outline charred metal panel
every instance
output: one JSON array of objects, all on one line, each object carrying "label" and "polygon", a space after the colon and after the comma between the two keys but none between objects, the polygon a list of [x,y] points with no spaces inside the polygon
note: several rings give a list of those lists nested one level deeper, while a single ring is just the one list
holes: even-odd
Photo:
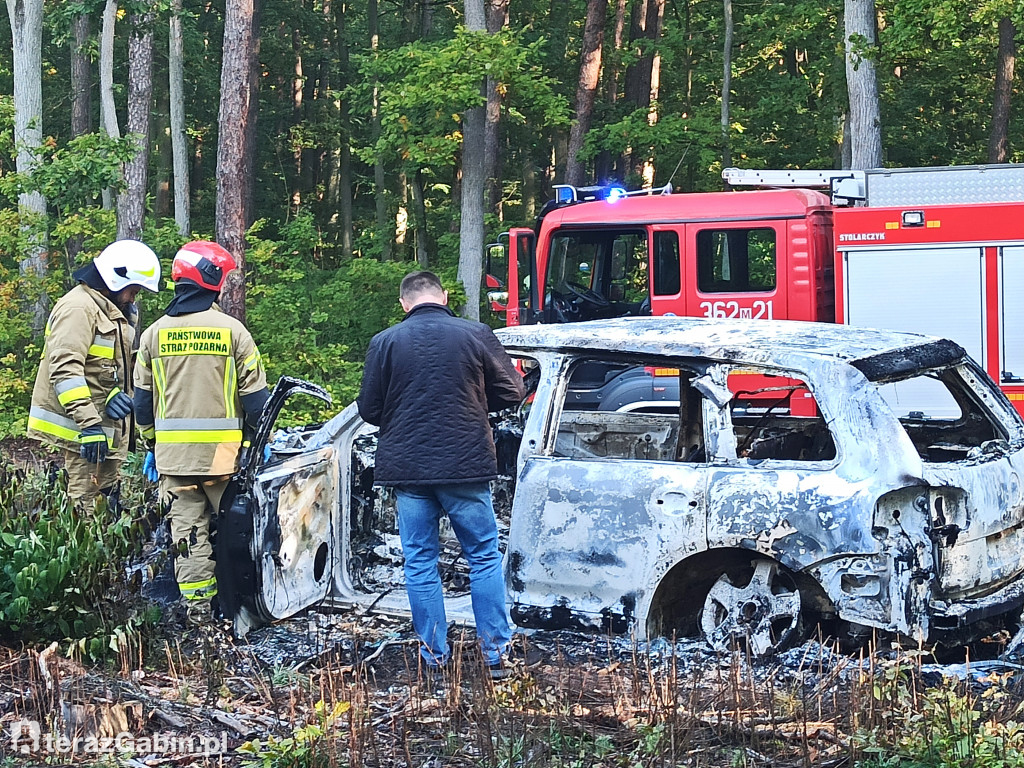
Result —
[{"label": "charred metal panel", "polygon": [[622,631],[629,625],[644,631],[638,617],[645,616],[653,590],[670,567],[681,559],[705,548],[703,472],[695,465],[634,461],[553,459],[534,457],[525,464],[514,502],[507,575],[515,617],[534,626],[571,626]]},{"label": "charred metal panel", "polygon": [[261,587],[257,602],[266,616],[275,619],[289,616],[326,596],[330,582],[334,543],[331,512],[335,499],[337,468],[332,448],[328,447],[289,459],[259,475],[254,489],[259,509],[255,517],[255,538],[257,571]]},{"label": "charred metal panel", "polygon": [[922,640],[928,638],[929,626],[928,602],[934,579],[935,567],[931,542],[926,533],[929,523],[926,489],[909,487],[887,494],[878,500],[873,519],[872,535],[878,540],[890,563],[891,569],[888,594],[891,618],[889,624],[882,627]]},{"label": "charred metal panel", "polygon": [[948,465],[928,464],[925,476],[934,487],[929,490],[925,501],[929,514],[928,532],[934,544],[938,566],[937,589],[940,597],[947,599],[975,597],[1000,587],[1024,571],[1021,555],[1024,550],[1024,506],[1020,476],[1007,457],[990,457],[989,461],[981,463],[955,462]]},{"label": "charred metal panel", "polygon": [[958,363],[965,358],[966,352],[961,346],[950,340],[942,339],[929,344],[878,353],[855,360],[851,364],[860,371],[871,381],[883,381],[900,377],[926,369],[944,367]]}]

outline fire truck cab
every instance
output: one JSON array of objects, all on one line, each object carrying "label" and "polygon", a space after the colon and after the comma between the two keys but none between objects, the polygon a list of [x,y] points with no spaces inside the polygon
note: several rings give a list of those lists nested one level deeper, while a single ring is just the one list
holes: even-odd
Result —
[{"label": "fire truck cab", "polygon": [[727,318],[834,320],[833,265],[830,246],[832,212],[828,196],[814,190],[794,189],[728,193],[616,195],[613,189],[596,191],[592,200],[553,205],[541,218],[539,228],[510,230],[507,296],[492,296],[494,309],[507,312],[507,325],[574,321],[636,315],[672,315]]},{"label": "fire truck cab", "polygon": [[758,189],[715,193],[671,194],[671,187],[634,193],[612,188],[556,187],[557,198],[545,207],[535,229],[510,229],[507,243],[488,249],[488,282],[492,309],[505,314],[506,324],[554,323],[646,314],[725,318],[806,320],[929,334],[956,340],[997,381],[1019,410],[1024,411],[1024,303],[1013,299],[1024,294],[1024,165],[854,171],[755,171],[727,168],[722,175],[732,186]]}]

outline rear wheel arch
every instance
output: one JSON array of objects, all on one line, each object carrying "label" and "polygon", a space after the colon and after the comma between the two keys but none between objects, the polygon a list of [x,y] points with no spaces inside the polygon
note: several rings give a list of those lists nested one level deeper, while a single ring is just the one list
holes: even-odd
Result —
[{"label": "rear wheel arch", "polygon": [[701,614],[710,591],[724,574],[739,575],[751,570],[751,562],[767,561],[776,565],[780,575],[790,580],[800,596],[801,610],[807,618],[831,615],[834,611],[833,603],[819,582],[811,575],[796,567],[790,558],[773,558],[751,549],[738,547],[708,549],[683,559],[669,569],[653,591],[646,618],[646,637],[701,637]]}]

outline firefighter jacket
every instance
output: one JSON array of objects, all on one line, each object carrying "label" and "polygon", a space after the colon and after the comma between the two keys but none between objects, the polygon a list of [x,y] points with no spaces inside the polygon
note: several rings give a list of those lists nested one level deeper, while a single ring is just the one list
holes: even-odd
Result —
[{"label": "firefighter jacket", "polygon": [[143,332],[134,372],[135,387],[152,392],[153,416],[139,410],[137,417],[141,434],[148,439],[155,439],[156,470],[162,475],[224,476],[235,472],[243,434],[242,396],[265,390],[267,383],[260,355],[251,335],[241,322],[222,312],[215,303],[210,309],[176,316],[164,315]]},{"label": "firefighter jacket", "polygon": [[114,303],[86,284],[79,284],[59,300],[53,308],[45,329],[44,349],[34,386],[28,424],[28,435],[47,443],[75,451],[80,450],[79,433],[87,427],[102,426],[111,452],[122,459],[126,456],[133,421],[131,417],[118,421],[108,418],[105,413],[106,402],[120,390],[131,397],[132,391],[130,362],[135,332],[133,324]]}]

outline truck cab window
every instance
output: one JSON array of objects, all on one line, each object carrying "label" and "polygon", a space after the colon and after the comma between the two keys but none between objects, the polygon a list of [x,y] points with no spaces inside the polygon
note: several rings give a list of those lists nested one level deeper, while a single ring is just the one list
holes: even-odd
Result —
[{"label": "truck cab window", "polygon": [[640,230],[595,230],[574,232],[570,230],[556,233],[551,239],[545,282],[545,317],[547,322],[565,322],[643,314],[640,309],[648,303],[648,248],[646,231]]},{"label": "truck cab window", "polygon": [[704,293],[736,293],[773,291],[776,285],[776,241],[774,229],[768,228],[750,229],[703,230],[697,233],[697,264],[698,290]]},{"label": "truck cab window", "polygon": [[657,231],[654,235],[653,284],[653,294],[659,296],[673,296],[679,294],[681,286],[680,253],[678,233],[672,231]]}]

